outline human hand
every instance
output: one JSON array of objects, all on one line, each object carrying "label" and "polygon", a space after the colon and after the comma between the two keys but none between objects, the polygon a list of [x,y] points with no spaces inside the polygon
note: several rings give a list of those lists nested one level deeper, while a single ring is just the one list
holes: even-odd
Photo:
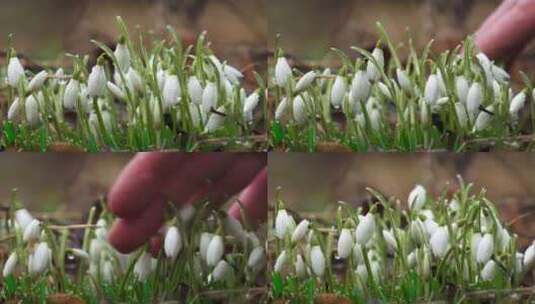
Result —
[{"label": "human hand", "polygon": [[478,48],[489,57],[493,59],[499,59],[511,63],[533,37],[535,37],[535,0],[504,0],[500,6],[488,17],[476,32],[475,37],[475,43]]},{"label": "human hand", "polygon": [[[178,205],[190,204],[207,197],[214,203],[223,203],[239,192],[239,199],[246,213],[251,219],[259,221],[265,220],[267,212],[267,163],[265,155],[253,153],[209,153],[181,154],[161,152],[150,153],[138,153],[133,159],[123,170],[110,191],[108,197],[108,205],[110,210],[118,216],[109,233],[108,240],[117,250],[124,253],[132,251],[146,242],[157,233],[164,221],[164,213],[167,202],[171,201]],[[230,207],[229,214],[235,218],[240,219],[240,207],[237,202]]]}]

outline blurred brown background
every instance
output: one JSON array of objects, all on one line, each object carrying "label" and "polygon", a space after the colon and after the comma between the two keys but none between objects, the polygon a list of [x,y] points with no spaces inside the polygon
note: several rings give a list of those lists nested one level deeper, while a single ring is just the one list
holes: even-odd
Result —
[{"label": "blurred brown background", "polygon": [[282,198],[289,208],[304,214],[313,213],[330,218],[337,207],[336,201],[345,201],[357,207],[371,197],[364,188],[371,187],[390,197],[395,196],[405,205],[408,194],[417,183],[424,185],[429,194],[436,197],[444,190],[454,190],[457,186],[457,174],[461,175],[465,181],[474,183],[474,193],[485,187],[489,199],[497,205],[504,220],[510,221],[521,215],[526,216],[512,225],[515,232],[524,237],[523,242],[535,239],[535,154],[531,153],[414,153],[410,154],[398,153],[337,154],[269,153],[269,200],[272,207],[278,186]]}]

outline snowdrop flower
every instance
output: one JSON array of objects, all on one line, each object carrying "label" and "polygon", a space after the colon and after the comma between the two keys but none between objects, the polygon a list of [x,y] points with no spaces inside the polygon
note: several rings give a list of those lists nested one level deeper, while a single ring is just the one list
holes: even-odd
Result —
[{"label": "snowdrop flower", "polygon": [[40,242],[37,246],[33,254],[30,256],[28,264],[30,274],[37,274],[41,273],[46,269],[50,262],[50,250],[46,242]]},{"label": "snowdrop flower", "polygon": [[396,74],[398,83],[402,89],[406,92],[411,92],[413,89],[412,83],[406,71],[405,71],[398,68],[396,70]]},{"label": "snowdrop flower", "polygon": [[355,262],[355,263],[360,264],[364,262],[364,259],[361,245],[357,243],[355,243],[352,251],[353,253],[353,258]]},{"label": "snowdrop flower", "polygon": [[384,83],[380,82],[378,82],[377,85],[378,88],[381,93],[382,94],[388,99],[393,99],[393,97],[389,89]]},{"label": "snowdrop flower", "polygon": [[152,259],[149,253],[145,252],[143,252],[143,253],[135,263],[133,271],[135,275],[139,281],[145,281],[150,274],[152,270]]},{"label": "snowdrop flower", "polygon": [[139,92],[143,90],[143,81],[141,77],[138,72],[134,69],[130,67],[126,75],[127,84],[130,91],[135,92]]},{"label": "snowdrop flower", "polygon": [[494,64],[492,64],[490,69],[495,79],[500,82],[505,82],[509,80],[510,79],[510,75],[502,68]]},{"label": "snowdrop flower", "polygon": [[[93,112],[91,112],[89,118],[89,123],[93,136],[98,137],[99,135],[103,130],[101,130],[100,124],[99,122],[97,113]],[[101,113],[103,124],[105,130],[103,131],[107,132],[111,131],[112,128],[111,115],[108,111],[102,111]]]},{"label": "snowdrop flower", "polygon": [[14,121],[19,119],[20,111],[20,102],[18,97],[17,97],[10,106],[8,110],[8,120]]},{"label": "snowdrop flower", "polygon": [[232,267],[224,260],[220,260],[217,264],[210,275],[208,281],[211,282],[216,282],[221,280],[231,273],[232,269]]},{"label": "snowdrop flower", "polygon": [[74,111],[76,107],[76,103],[79,97],[80,91],[80,84],[78,80],[74,78],[71,78],[66,86],[63,98],[63,104],[64,108],[70,111]]},{"label": "snowdrop flower", "polygon": [[368,279],[368,272],[366,266],[363,264],[359,264],[361,265],[358,265],[355,271],[355,272],[362,282],[366,282]]},{"label": "snowdrop flower", "polygon": [[252,269],[258,269],[262,268],[265,260],[265,256],[264,249],[260,246],[256,246],[251,252],[248,259],[247,266]]},{"label": "snowdrop flower", "polygon": [[75,256],[82,259],[89,260],[89,254],[85,251],[81,249],[77,248],[71,248],[70,250],[74,256]]},{"label": "snowdrop flower", "polygon": [[356,237],[356,242],[362,245],[366,244],[371,238],[373,236],[375,229],[375,221],[374,217],[372,213],[368,213],[362,219],[357,226],[355,235]]},{"label": "snowdrop flower", "polygon": [[455,79],[455,84],[456,94],[458,98],[460,103],[465,104],[467,103],[467,99],[469,88],[469,84],[465,76],[457,76]]},{"label": "snowdrop flower", "polygon": [[510,115],[515,119],[518,115],[519,111],[523,108],[526,100],[526,95],[524,91],[523,91],[519,93],[512,99],[512,100],[510,104],[509,111]]},{"label": "snowdrop flower", "polygon": [[369,96],[371,88],[371,84],[365,71],[358,71],[355,75],[352,81],[351,88],[352,103],[356,104],[362,101],[366,101]]},{"label": "snowdrop flower", "polygon": [[481,111],[477,117],[476,121],[473,128],[473,132],[476,132],[484,130],[488,125],[492,119],[492,115],[488,113],[493,113],[494,109],[495,108],[491,105],[485,109],[487,111]]},{"label": "snowdrop flower", "polygon": [[515,271],[518,275],[519,274],[523,272],[523,262],[524,254],[519,252],[516,252],[515,257]]},{"label": "snowdrop flower", "polygon": [[412,250],[407,257],[407,263],[408,267],[414,267],[416,265],[417,259],[417,250]]},{"label": "snowdrop flower", "polygon": [[285,96],[278,105],[275,112],[275,118],[276,120],[280,120],[285,112],[287,107],[287,99]]},{"label": "snowdrop flower", "polygon": [[40,72],[33,77],[28,86],[28,91],[30,92],[39,90],[42,87],[48,76],[48,73],[44,70]]},{"label": "snowdrop flower", "polygon": [[29,224],[34,220],[33,216],[29,213],[27,209],[22,208],[15,211],[15,219],[22,231],[24,231]]},{"label": "snowdrop flower", "polygon": [[130,64],[131,58],[128,48],[124,40],[126,39],[122,38],[121,38],[119,43],[116,46],[116,48],[114,52],[114,56],[116,57],[119,68],[124,72],[128,70],[130,68]]},{"label": "snowdrop flower", "polygon": [[295,269],[297,277],[302,278],[306,276],[306,266],[302,257],[300,254],[297,254],[296,259]]},{"label": "snowdrop flower", "polygon": [[10,86],[14,88],[18,87],[19,81],[24,78],[24,69],[18,58],[14,56],[10,58],[7,69],[7,81]]},{"label": "snowdrop flower", "polygon": [[206,256],[206,261],[208,266],[215,266],[221,259],[224,253],[224,248],[223,239],[220,235],[215,235],[211,240],[208,246]]},{"label": "snowdrop flower", "polygon": [[408,197],[408,204],[410,209],[413,210],[417,210],[421,209],[424,205],[426,201],[427,193],[425,188],[421,185],[416,185],[410,193]]},{"label": "snowdrop flower", "polygon": [[[369,61],[368,59],[366,72],[370,80],[378,80],[380,76],[381,76],[380,71],[376,65],[370,60]],[[375,60],[381,70],[384,68],[384,54],[381,48],[375,48],[372,53],[372,56]]]},{"label": "snowdrop flower", "polygon": [[287,84],[289,80],[292,75],[292,71],[285,57],[279,57],[277,60],[275,70],[275,80],[277,85],[281,87],[285,87]]},{"label": "snowdrop flower", "polygon": [[164,83],[162,96],[165,108],[168,108],[173,106],[174,105],[178,104],[181,92],[180,84],[177,75],[170,75],[165,78],[165,83]]},{"label": "snowdrop flower", "polygon": [[288,257],[286,251],[287,250],[283,250],[277,258],[274,267],[274,271],[277,272],[281,272],[283,268],[287,261]]},{"label": "snowdrop flower", "polygon": [[230,216],[226,216],[223,220],[223,226],[226,233],[234,237],[238,240],[242,242],[246,242],[247,240],[247,234],[244,230],[242,225],[239,220],[235,218]]},{"label": "snowdrop flower", "polygon": [[[126,100],[126,94],[116,85],[113,82],[109,81],[108,81],[106,85],[108,89],[112,94],[114,97],[122,101]],[[73,107],[74,109],[74,106]]]},{"label": "snowdrop flower", "polygon": [[188,94],[192,102],[198,105],[202,105],[202,101],[203,89],[201,84],[197,77],[193,76],[188,79],[187,89],[188,87]]},{"label": "snowdrop flower", "polygon": [[169,75],[169,73],[163,70],[159,69],[156,76],[159,90],[162,91],[164,90],[166,80]]},{"label": "snowdrop flower", "polygon": [[12,274],[17,264],[18,258],[16,252],[12,252],[9,256],[7,260],[4,265],[2,274],[4,278]]},{"label": "snowdrop flower", "polygon": [[[254,92],[246,98],[243,109],[244,114],[250,113],[251,115],[252,116],[252,113],[257,106],[258,105],[260,96],[259,95],[257,92]],[[250,120],[252,120],[252,117],[251,118]]]},{"label": "snowdrop flower", "polygon": [[325,269],[325,258],[322,251],[320,246],[313,246],[310,252],[311,266],[312,270],[315,275],[320,277],[323,276]]},{"label": "snowdrop flower", "polygon": [[486,233],[478,244],[477,248],[476,261],[483,264],[487,263],[490,259],[493,253],[494,247],[494,243],[492,234]]},{"label": "snowdrop flower", "polygon": [[300,78],[297,83],[296,86],[295,90],[298,92],[299,92],[308,88],[313,82],[316,78],[316,76],[317,76],[315,71],[309,71]]},{"label": "snowdrop flower", "polygon": [[487,262],[481,271],[480,275],[482,280],[485,281],[490,281],[494,279],[496,268],[496,263],[492,260],[491,260]]},{"label": "snowdrop flower", "polygon": [[478,249],[479,244],[481,241],[482,237],[481,233],[477,232],[475,233],[473,233],[470,239],[470,245],[473,259],[475,260],[477,259]]},{"label": "snowdrop flower", "polygon": [[105,92],[107,80],[106,75],[104,68],[101,64],[97,63],[92,69],[90,74],[88,78],[87,87],[87,95],[91,97],[96,97],[103,96]]},{"label": "snowdrop flower", "polygon": [[431,236],[438,230],[439,226],[433,219],[427,219],[424,221],[424,225],[428,236]]},{"label": "snowdrop flower", "polygon": [[455,103],[455,109],[458,121],[461,127],[465,128],[468,124],[468,116],[467,111],[464,104],[460,103]]},{"label": "snowdrop flower", "polygon": [[202,100],[202,108],[204,112],[208,113],[213,107],[214,109],[217,107],[218,95],[218,90],[216,84],[212,82],[208,82],[205,87],[203,91]]},{"label": "snowdrop flower", "polygon": [[503,251],[505,251],[510,243],[511,239],[511,237],[508,231],[504,228],[500,226],[497,231],[497,236],[499,248]]},{"label": "snowdrop flower", "polygon": [[467,110],[470,116],[473,117],[478,113],[480,105],[481,105],[483,98],[483,94],[482,89],[480,84],[476,82],[474,82],[471,86],[468,92],[467,99]]},{"label": "snowdrop flower", "polygon": [[321,74],[322,78],[318,81],[320,88],[324,89],[326,85],[327,81],[327,79],[332,73],[330,68],[325,68]]},{"label": "snowdrop flower", "polygon": [[385,240],[387,244],[390,251],[393,252],[397,247],[397,242],[392,232],[391,232],[387,230],[383,230],[382,233]]},{"label": "snowdrop flower", "polygon": [[341,231],[338,241],[337,248],[338,256],[344,259],[348,257],[351,253],[351,252],[353,245],[353,239],[351,233],[349,229],[343,228]]},{"label": "snowdrop flower", "polygon": [[106,246],[106,242],[105,241],[101,239],[96,238],[91,240],[89,250],[89,256],[92,262],[96,262],[100,261],[101,255],[101,254]]},{"label": "snowdrop flower", "polygon": [[431,74],[428,78],[427,82],[426,83],[424,94],[424,98],[427,104],[432,105],[433,105],[438,98],[439,96],[439,85],[437,76],[435,74]]},{"label": "snowdrop flower", "polygon": [[173,226],[168,229],[168,230],[165,237],[164,244],[164,250],[167,257],[170,258],[175,259],[181,250],[182,248],[182,242],[180,233],[177,227]]},{"label": "snowdrop flower", "polygon": [[331,90],[331,100],[330,98],[331,103],[335,108],[339,108],[342,104],[346,93],[347,88],[347,84],[345,78],[341,76],[337,75],[335,81]]},{"label": "snowdrop flower", "polygon": [[535,242],[533,242],[526,250],[524,253],[523,261],[524,267],[524,271],[528,271],[531,269],[535,262]]},{"label": "snowdrop flower", "polygon": [[206,261],[208,247],[211,241],[214,236],[212,233],[204,232],[202,234],[201,232],[200,243],[200,248],[199,248],[202,259]]},{"label": "snowdrop flower", "polygon": [[421,244],[425,241],[426,237],[426,229],[424,224],[420,219],[416,219],[416,220],[411,221],[409,228],[409,233],[412,239],[416,242],[420,244]]},{"label": "snowdrop flower", "polygon": [[308,220],[304,219],[299,223],[293,232],[291,239],[293,243],[295,243],[301,240],[305,236],[308,231],[309,226],[310,222]]},{"label": "snowdrop flower", "polygon": [[423,257],[420,264],[419,265],[419,272],[423,279],[426,279],[430,277],[431,273],[431,259],[430,254],[428,250],[424,250]]},{"label": "snowdrop flower", "polygon": [[27,242],[37,240],[39,237],[41,233],[40,225],[40,221],[35,219],[28,224],[24,230],[23,235],[23,241]]},{"label": "snowdrop flower", "polygon": [[433,234],[431,237],[430,241],[430,245],[434,255],[439,258],[440,258],[444,257],[449,247],[449,235],[448,231],[446,227],[439,227]]},{"label": "snowdrop flower", "polygon": [[206,133],[210,133],[215,131],[221,127],[223,126],[225,119],[226,116],[224,116],[225,112],[225,109],[223,105],[215,110],[219,113],[212,113],[208,118],[204,131]]},{"label": "snowdrop flower", "polygon": [[108,283],[112,281],[114,276],[113,266],[111,262],[109,261],[105,261],[102,266],[101,275],[103,281]]},{"label": "snowdrop flower", "polygon": [[292,216],[288,214],[286,210],[282,209],[278,211],[277,216],[275,222],[275,230],[276,236],[280,239],[284,239],[285,235],[288,234],[292,234],[295,228],[295,222]]},{"label": "snowdrop flower", "polygon": [[370,123],[372,130],[376,131],[380,128],[381,122],[381,114],[379,110],[377,109],[372,109],[369,113]]},{"label": "snowdrop flower", "polygon": [[39,103],[37,99],[34,95],[30,95],[26,98],[25,105],[25,109],[26,119],[30,127],[31,126],[35,126],[40,123],[39,108]]},{"label": "snowdrop flower", "polygon": [[297,124],[303,124],[306,120],[307,116],[306,114],[305,103],[301,95],[299,95],[294,98],[293,103],[293,110],[294,120],[295,120]]},{"label": "snowdrop flower", "polygon": [[223,72],[226,78],[230,81],[235,84],[237,84],[241,81],[239,80],[244,77],[243,73],[241,72],[237,69],[236,68],[226,64],[223,67]]}]

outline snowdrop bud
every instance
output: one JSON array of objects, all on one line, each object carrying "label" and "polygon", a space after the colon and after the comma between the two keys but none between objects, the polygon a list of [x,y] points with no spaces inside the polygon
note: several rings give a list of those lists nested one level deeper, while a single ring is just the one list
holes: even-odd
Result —
[{"label": "snowdrop bud", "polygon": [[417,261],[417,257],[416,250],[411,251],[407,257],[407,263],[408,267],[413,267],[415,266]]},{"label": "snowdrop bud", "polygon": [[494,64],[492,64],[491,67],[491,71],[494,78],[500,82],[505,82],[509,80],[510,79],[510,75],[502,68]]},{"label": "snowdrop bud", "polygon": [[239,220],[235,218],[230,216],[226,216],[223,220],[223,224],[224,230],[227,234],[232,236],[238,240],[242,242],[246,242],[247,238],[247,234],[244,230],[242,225]]},{"label": "snowdrop bud", "polygon": [[368,272],[366,266],[363,264],[359,264],[361,265],[358,265],[355,271],[355,272],[362,282],[366,282],[368,279]]},{"label": "snowdrop bud", "polygon": [[492,260],[491,260],[487,262],[481,271],[481,273],[480,275],[482,280],[485,281],[491,281],[494,279],[496,268],[496,263]]},{"label": "snowdrop bud", "polygon": [[206,133],[211,133],[223,126],[225,120],[225,116],[221,114],[225,114],[225,110],[224,106],[222,106],[216,109],[218,113],[212,113],[208,118],[204,131]]},{"label": "snowdrop bud", "polygon": [[294,98],[293,103],[293,110],[294,120],[295,120],[297,124],[303,124],[306,120],[307,116],[306,114],[305,103],[303,99],[300,95],[299,95]]},{"label": "snowdrop bud", "polygon": [[471,117],[475,116],[478,112],[483,99],[483,94],[482,89],[480,84],[476,82],[474,82],[471,86],[468,92],[467,99],[467,110],[469,114]]},{"label": "snowdrop bud", "polygon": [[278,105],[275,112],[275,118],[276,120],[280,120],[285,112],[287,107],[287,99],[285,96]]},{"label": "snowdrop bud", "polygon": [[385,240],[390,251],[394,251],[397,247],[397,243],[393,233],[387,230],[383,230],[382,233]]},{"label": "snowdrop bud", "polygon": [[11,57],[8,64],[7,73],[7,81],[10,86],[16,88],[18,85],[20,80],[24,78],[24,69],[22,65],[17,57]]},{"label": "snowdrop bud", "polygon": [[35,219],[29,224],[28,224],[24,230],[23,235],[23,240],[26,242],[37,240],[39,237],[41,232],[40,225],[40,221]]},{"label": "snowdrop bud", "polygon": [[105,261],[102,266],[101,277],[103,281],[108,283],[112,281],[113,279],[114,274],[113,271],[113,266],[111,262],[109,261]]},{"label": "snowdrop bud", "polygon": [[338,241],[337,248],[338,256],[344,259],[348,257],[351,253],[351,252],[353,245],[353,239],[351,235],[351,233],[349,229],[344,228],[341,232]]},{"label": "snowdrop bud", "polygon": [[439,96],[439,85],[437,76],[435,74],[431,74],[428,78],[428,79],[426,83],[424,94],[424,98],[427,103],[431,105],[433,105],[438,98]]},{"label": "snowdrop bud", "polygon": [[256,269],[260,269],[263,267],[265,259],[265,255],[263,247],[257,246],[251,252],[248,259],[247,265],[249,268]]},{"label": "snowdrop bud", "polygon": [[322,251],[320,246],[313,246],[310,252],[311,264],[312,270],[315,275],[320,277],[323,276],[325,269],[325,258]]},{"label": "snowdrop bud", "polygon": [[497,235],[498,239],[498,243],[500,250],[505,251],[509,245],[511,240],[511,237],[509,233],[506,229],[502,227],[498,227]]},{"label": "snowdrop bud", "polygon": [[363,254],[362,251],[362,247],[360,244],[356,243],[355,243],[352,250],[353,254],[353,258],[355,262],[355,263],[359,264],[364,262]]},{"label": "snowdrop bud", "polygon": [[211,282],[216,282],[221,280],[231,273],[232,269],[232,267],[224,260],[222,260],[217,263],[209,278],[210,283]]},{"label": "snowdrop bud", "polygon": [[523,108],[526,100],[526,96],[525,92],[522,91],[513,98],[510,104],[509,111],[510,115],[514,117],[516,117],[521,109]]},{"label": "snowdrop bud", "polygon": [[29,224],[34,220],[33,216],[28,212],[28,210],[23,208],[16,211],[15,212],[15,219],[23,232]]},{"label": "snowdrop bud", "polygon": [[166,77],[163,89],[162,97],[164,102],[164,108],[172,107],[174,105],[178,104],[181,92],[180,84],[177,76],[175,75],[170,75]]},{"label": "snowdrop bud", "polygon": [[299,253],[296,258],[295,270],[296,272],[297,277],[301,278],[305,277],[306,273],[306,266],[302,257]]},{"label": "snowdrop bud", "polygon": [[89,260],[89,254],[85,251],[81,249],[75,248],[71,248],[70,250],[74,256],[75,256],[82,259]]},{"label": "snowdrop bud", "polygon": [[427,233],[429,237],[430,237],[438,230],[439,226],[433,219],[427,219],[424,221],[424,225]]},{"label": "snowdrop bud", "polygon": [[421,209],[424,205],[426,201],[426,199],[427,193],[425,188],[421,185],[416,185],[410,193],[408,197],[408,204],[410,209],[413,210],[417,210]]},{"label": "snowdrop bud", "polygon": [[107,83],[107,87],[114,97],[122,101],[126,100],[126,95],[118,86],[113,83],[109,81]]},{"label": "snowdrop bud", "polygon": [[309,71],[300,78],[297,83],[296,86],[295,90],[298,92],[306,89],[311,85],[316,78],[316,72],[314,71]]},{"label": "snowdrop bud", "polygon": [[167,257],[170,258],[175,259],[181,250],[182,248],[182,242],[180,233],[177,227],[173,226],[173,227],[169,228],[166,234],[164,242],[164,250]]},{"label": "snowdrop bud", "polygon": [[201,235],[200,240],[200,248],[199,248],[202,259],[206,261],[207,257],[207,253],[208,247],[211,241],[214,236],[212,233],[203,232]]},{"label": "snowdrop bud", "polygon": [[246,98],[244,105],[243,112],[246,113],[251,113],[257,106],[258,105],[260,96],[259,95],[257,92],[254,92]]},{"label": "snowdrop bud", "polygon": [[120,41],[116,46],[116,48],[114,52],[114,56],[116,57],[117,61],[119,67],[123,72],[128,70],[130,67],[130,63],[131,59],[129,51],[127,46],[125,42]]},{"label": "snowdrop bud", "polygon": [[213,108],[215,109],[217,105],[218,98],[218,94],[217,87],[215,83],[209,82],[206,86],[203,91],[202,100],[202,107],[203,111],[207,113]]},{"label": "snowdrop bud", "polygon": [[286,263],[288,258],[287,255],[286,250],[283,250],[277,258],[274,267],[274,271],[277,272],[281,272]]},{"label": "snowdrop bud", "polygon": [[528,271],[531,269],[535,262],[535,242],[533,242],[526,250],[524,253],[523,263],[524,265],[524,271]]},{"label": "snowdrop bud", "polygon": [[440,258],[444,257],[449,247],[449,235],[448,231],[446,227],[439,227],[433,234],[431,237],[430,242],[431,248],[433,252],[433,253],[436,257]]},{"label": "snowdrop bud", "polygon": [[378,82],[377,85],[378,88],[381,93],[382,94],[388,99],[393,99],[392,95],[389,89],[384,83],[380,82]]},{"label": "snowdrop bud", "polygon": [[455,109],[458,121],[460,126],[464,128],[465,127],[468,125],[468,116],[467,111],[464,104],[460,103],[455,103]]},{"label": "snowdrop bud", "polygon": [[475,260],[477,259],[478,249],[479,243],[480,243],[482,239],[482,235],[479,233],[473,233],[470,240],[470,245],[473,259]]},{"label": "snowdrop bud", "polygon": [[91,97],[96,97],[103,96],[105,92],[106,86],[107,81],[105,71],[103,65],[98,64],[93,66],[92,70],[88,78],[87,87],[87,95]]},{"label": "snowdrop bud", "polygon": [[370,123],[372,130],[376,131],[380,128],[381,120],[381,116],[380,111],[376,109],[372,109],[369,113]]},{"label": "snowdrop bud", "polygon": [[431,273],[431,259],[430,254],[427,249],[424,252],[422,261],[420,267],[420,274],[424,280],[430,277]]},{"label": "snowdrop bud", "polygon": [[6,277],[13,273],[14,270],[16,266],[18,259],[16,252],[12,252],[9,256],[7,260],[4,265],[3,272],[3,277]]},{"label": "snowdrop bud", "polygon": [[202,101],[203,89],[201,84],[197,77],[193,76],[188,79],[187,89],[188,87],[188,93],[191,100],[194,104],[201,105]]},{"label": "snowdrop bud", "polygon": [[467,99],[469,88],[469,84],[465,76],[459,76],[455,78],[455,83],[456,93],[459,100],[462,104],[466,104],[467,103]]},{"label": "snowdrop bud", "polygon": [[143,252],[143,253],[135,263],[133,271],[136,277],[139,281],[145,281],[150,274],[152,269],[152,259],[149,253],[145,252]]},{"label": "snowdrop bud", "polygon": [[20,102],[18,97],[17,97],[10,106],[8,112],[8,120],[14,121],[19,119],[20,111]]},{"label": "snowdrop bud", "polygon": [[139,92],[143,90],[143,81],[141,77],[138,72],[134,69],[130,68],[126,76],[128,87],[131,91],[135,92]]},{"label": "snowdrop bud", "polygon": [[308,231],[309,226],[310,222],[308,220],[304,219],[298,224],[293,233],[291,239],[293,243],[300,241],[305,236]]},{"label": "snowdrop bud", "polygon": [[46,269],[49,264],[50,260],[50,250],[46,242],[40,242],[37,246],[29,262],[29,270],[30,274],[37,274],[42,273]]},{"label": "snowdrop bud", "polygon": [[39,108],[39,103],[37,99],[32,95],[31,95],[26,98],[25,105],[25,109],[26,119],[29,125],[31,126],[35,126],[40,123]]},{"label": "snowdrop bud", "polygon": [[342,104],[346,93],[347,88],[347,84],[345,78],[341,76],[336,76],[336,77],[335,81],[331,90],[331,100],[330,98],[331,103],[335,108],[339,108]]},{"label": "snowdrop bud", "polygon": [[364,245],[370,240],[374,233],[375,229],[375,220],[373,214],[369,213],[368,214],[362,218],[362,219],[357,226],[356,231],[356,242],[362,245]]},{"label": "snowdrop bud", "polygon": [[74,111],[76,107],[76,103],[78,99],[78,97],[80,93],[80,85],[79,81],[73,78],[68,82],[68,83],[65,89],[65,90],[63,98],[63,105],[65,109],[72,111]]},{"label": "snowdrop bud", "polygon": [[48,76],[48,74],[47,72],[43,70],[34,76],[32,80],[30,82],[28,86],[28,91],[30,92],[38,90],[42,87]]},{"label": "snowdrop bud", "polygon": [[416,219],[411,222],[409,228],[409,233],[411,237],[415,242],[420,243],[420,244],[424,242],[426,238],[426,230],[424,224],[420,219]]},{"label": "snowdrop bud", "polygon": [[366,101],[369,96],[371,88],[371,84],[368,78],[368,75],[363,71],[358,71],[355,75],[352,82],[351,87],[351,94],[353,103],[358,103],[362,101]]},{"label": "snowdrop bud", "polygon": [[396,74],[398,83],[402,89],[406,92],[411,92],[413,89],[411,81],[406,71],[402,70],[398,68],[397,70],[396,68]]},{"label": "snowdrop bud", "polygon": [[238,84],[241,78],[245,77],[244,76],[238,69],[229,65],[225,64],[223,67],[223,72],[228,80],[235,84]]},{"label": "snowdrop bud", "polygon": [[476,121],[473,128],[473,132],[476,132],[484,130],[488,125],[492,119],[492,115],[488,113],[488,112],[492,113],[494,109],[493,106],[486,107],[486,111],[481,111],[477,117]]},{"label": "snowdrop bud", "polygon": [[[367,63],[367,67],[366,72],[370,80],[378,80],[380,76],[381,76],[380,71],[376,65],[370,60]],[[380,68],[382,70],[384,66],[384,54],[381,48],[375,48],[372,53],[372,55],[376,62]]]},{"label": "snowdrop bud", "polygon": [[206,256],[206,261],[208,266],[215,266],[221,259],[224,253],[224,248],[223,239],[220,235],[215,235],[211,240],[208,246]]},{"label": "snowdrop bud", "polygon": [[101,239],[92,239],[90,243],[89,252],[89,256],[92,262],[97,262],[100,260],[101,254],[104,249],[106,245],[106,243]]},{"label": "snowdrop bud", "polygon": [[275,222],[275,230],[276,236],[280,239],[284,239],[285,235],[288,234],[292,234],[295,228],[295,222],[292,216],[287,213],[286,210],[282,209],[278,211],[277,216]]},{"label": "snowdrop bud", "polygon": [[477,247],[476,261],[483,264],[488,262],[493,254],[494,246],[493,236],[488,233],[483,236]]},{"label": "snowdrop bud", "polygon": [[276,64],[275,71],[275,80],[277,85],[281,87],[285,87],[287,85],[288,81],[292,75],[292,71],[287,61],[284,57],[279,57]]}]

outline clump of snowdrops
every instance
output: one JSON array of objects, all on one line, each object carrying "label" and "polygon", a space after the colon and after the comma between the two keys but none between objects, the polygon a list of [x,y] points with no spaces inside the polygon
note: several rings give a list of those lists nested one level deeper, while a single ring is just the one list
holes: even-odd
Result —
[{"label": "clump of snowdrops", "polygon": [[[0,301],[20,300],[24,303],[45,303],[48,297],[60,294],[76,297],[87,303],[100,303],[104,300],[112,302],[143,303],[177,300],[193,303],[210,303],[214,301],[237,302],[241,303],[260,299],[265,296],[264,279],[265,253],[262,238],[253,230],[244,228],[240,222],[228,216],[225,212],[215,209],[208,203],[198,207],[188,206],[178,210],[173,207],[161,231],[164,236],[162,247],[157,257],[152,256],[147,245],[129,254],[123,254],[115,250],[107,241],[107,235],[114,217],[105,210],[98,217],[94,206],[90,211],[86,225],[55,225],[48,220],[41,220],[35,217],[14,198],[0,230],[0,238],[7,252],[0,260],[2,271],[0,282]],[[76,231],[83,231],[83,238],[79,246],[72,241]]]},{"label": "clump of snowdrops", "polygon": [[24,150],[46,150],[50,145],[58,143],[69,144],[89,151],[108,150],[139,150],[160,149],[205,150],[214,149],[202,142],[210,139],[230,148],[246,150],[258,149],[258,144],[253,135],[255,130],[263,130],[260,104],[265,96],[261,77],[255,73],[258,84],[253,91],[247,92],[242,85],[244,75],[240,70],[217,58],[210,48],[204,32],[199,36],[195,45],[184,46],[175,32],[169,27],[171,42],[156,39],[150,48],[144,48],[144,37],[140,34],[140,43],[133,43],[124,23],[118,17],[118,22],[121,33],[114,50],[99,42],[93,41],[103,52],[94,65],[88,68],[88,56],[68,55],[73,61],[71,72],[67,73],[65,69],[50,70],[46,69],[34,74],[25,70],[12,46],[7,49],[8,63],[5,74],[8,108],[3,126],[3,145]]},{"label": "clump of snowdrops", "polygon": [[[297,223],[282,201],[278,201],[274,225],[269,242],[270,253],[273,252],[272,265],[273,272],[271,294],[272,298],[295,299],[308,302],[321,294],[329,293],[345,297],[356,303],[369,303],[370,299],[386,303],[410,303],[445,300],[457,303],[474,301],[479,304],[477,296],[483,295],[498,302],[505,299],[514,300],[526,294],[518,288],[534,274],[535,252],[535,242],[523,251],[518,247],[518,236],[507,229],[507,225],[500,221],[495,207],[485,196],[485,191],[471,195],[471,185],[461,184],[460,190],[450,195],[443,194],[437,200],[430,197],[423,186],[417,184],[407,199],[407,208],[403,210],[401,201],[386,198],[374,190],[368,189],[377,200],[365,213],[362,208],[352,208],[344,203],[340,204],[334,225],[317,220],[302,219]],[[527,296],[533,298],[532,289]]]},{"label": "clump of snowdrops", "polygon": [[[431,41],[419,55],[413,47],[412,40],[408,43],[409,55],[405,63],[401,62],[397,54],[397,50],[380,24],[377,24],[381,38],[372,53],[357,47],[351,47],[360,56],[355,60],[340,50],[333,48],[333,52],[341,59],[341,66],[335,69],[314,69],[304,72],[291,68],[281,48],[277,49],[270,76],[271,92],[276,104],[270,135],[271,146],[294,151],[315,150],[321,144],[340,144],[352,150],[406,151],[447,149],[456,151],[494,149],[531,150],[533,141],[532,131],[535,118],[532,99],[534,95],[531,82],[525,77],[526,86],[515,93],[511,87],[510,76],[503,68],[475,49],[469,37],[463,45],[430,58]],[[386,63],[385,50],[390,54],[391,59]]]}]

